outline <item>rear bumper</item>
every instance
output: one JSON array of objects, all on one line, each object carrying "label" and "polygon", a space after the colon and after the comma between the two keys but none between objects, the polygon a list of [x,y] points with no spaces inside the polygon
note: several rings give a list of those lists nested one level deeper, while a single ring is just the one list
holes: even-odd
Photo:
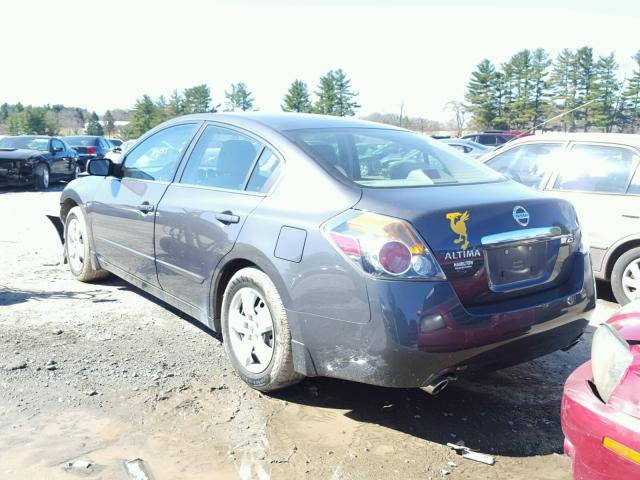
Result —
[{"label": "rear bumper", "polygon": [[[417,387],[426,385],[443,374],[461,374],[478,370],[493,370],[521,363],[568,346],[581,336],[595,307],[595,288],[588,256],[580,255],[580,266],[563,286],[500,305],[493,305],[491,310],[465,309],[448,282],[425,282],[366,280],[372,319],[367,323],[355,323],[295,312],[289,312],[294,329],[294,355],[297,359],[296,368],[303,373],[334,377],[389,387]],[[302,344],[305,348],[304,355],[300,353]]]},{"label": "rear bumper", "polygon": [[561,413],[562,428],[565,435],[564,451],[572,459],[573,480],[616,480],[640,478],[640,465],[634,463],[605,448],[602,444],[603,438],[607,436],[635,450],[640,452],[640,421],[612,408],[600,400],[594,393],[588,382],[592,379],[591,364],[587,362],[574,371],[565,384]]}]

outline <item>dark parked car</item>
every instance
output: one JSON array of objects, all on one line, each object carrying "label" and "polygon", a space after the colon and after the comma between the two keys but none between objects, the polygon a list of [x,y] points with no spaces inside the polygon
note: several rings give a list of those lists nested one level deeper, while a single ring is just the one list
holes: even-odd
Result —
[{"label": "dark parked car", "polygon": [[103,158],[113,147],[106,138],[99,136],[86,136],[71,136],[63,137],[65,141],[77,151],[79,155],[79,164],[82,171],[86,171],[86,166],[88,161],[95,158]]},{"label": "dark parked car", "polygon": [[[437,141],[405,130],[357,120],[302,114],[199,114],[174,119],[153,129],[124,154],[121,165],[106,159],[90,161],[89,175],[72,183],[62,192],[60,216],[65,223],[66,254],[72,275],[85,282],[112,272],[171,304],[223,334],[228,358],[239,376],[257,390],[272,390],[291,384],[305,376],[327,376],[392,387],[422,387],[435,394],[456,374],[504,367],[573,345],[582,335],[595,304],[594,281],[574,209],[568,201],[551,198],[508,179]],[[363,173],[362,159],[388,151],[383,170]]]},{"label": "dark parked car", "polygon": [[46,189],[51,182],[74,179],[81,172],[77,163],[78,153],[59,138],[46,136],[9,136],[0,139],[0,186],[13,186],[34,185],[39,189]]},{"label": "dark parked car", "polygon": [[468,140],[487,146],[498,147],[510,141],[526,135],[522,132],[492,130],[478,133],[465,135],[460,138]]}]

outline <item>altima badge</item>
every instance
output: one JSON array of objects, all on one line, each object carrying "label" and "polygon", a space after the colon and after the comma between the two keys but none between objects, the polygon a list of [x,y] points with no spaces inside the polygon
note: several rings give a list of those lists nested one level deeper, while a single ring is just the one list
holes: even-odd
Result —
[{"label": "altima badge", "polygon": [[524,227],[528,226],[530,218],[529,212],[522,206],[518,205],[513,208],[513,217],[516,222],[520,225]]}]

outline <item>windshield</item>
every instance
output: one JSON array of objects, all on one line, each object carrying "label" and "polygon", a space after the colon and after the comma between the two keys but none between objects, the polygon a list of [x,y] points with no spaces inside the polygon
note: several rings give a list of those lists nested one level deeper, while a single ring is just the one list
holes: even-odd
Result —
[{"label": "windshield", "polygon": [[98,137],[76,136],[69,136],[63,138],[69,144],[73,146],[94,146],[98,144]]},{"label": "windshield", "polygon": [[362,186],[373,187],[401,187],[480,183],[504,180],[502,176],[491,169],[435,140],[410,132],[399,130],[368,128],[337,128],[325,129],[295,130],[284,132],[286,136],[296,143],[317,162],[329,170],[342,176]]},{"label": "windshield", "polygon": [[19,137],[6,137],[0,140],[0,148],[9,149],[26,149],[44,151],[48,151],[49,139],[47,138]]}]

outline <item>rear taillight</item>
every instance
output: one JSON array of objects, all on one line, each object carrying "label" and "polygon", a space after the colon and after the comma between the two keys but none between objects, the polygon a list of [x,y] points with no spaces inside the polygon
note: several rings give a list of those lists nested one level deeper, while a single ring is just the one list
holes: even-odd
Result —
[{"label": "rear taillight", "polygon": [[87,147],[86,149],[86,153],[89,154],[95,155],[96,154],[96,150],[92,147]]},{"label": "rear taillight", "polygon": [[322,230],[333,245],[353,263],[365,272],[378,277],[386,278],[444,280],[445,276],[425,243],[409,223],[403,220],[372,213],[354,210],[350,210],[339,215],[322,226]]}]

